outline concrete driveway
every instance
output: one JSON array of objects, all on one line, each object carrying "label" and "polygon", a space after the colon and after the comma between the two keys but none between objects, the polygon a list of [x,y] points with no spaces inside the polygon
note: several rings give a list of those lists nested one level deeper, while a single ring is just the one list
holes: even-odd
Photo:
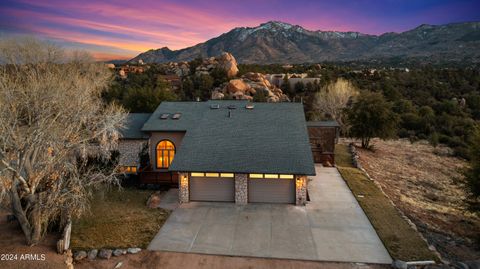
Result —
[{"label": "concrete driveway", "polygon": [[317,166],[317,174],[309,184],[309,193],[311,201],[304,207],[289,205],[267,204],[250,204],[243,206],[238,206],[232,203],[216,203],[194,202],[179,206],[171,215],[149,246],[148,250],[158,250],[227,255],[309,260],[379,263],[391,263],[391,258],[362,210],[336,169]]}]

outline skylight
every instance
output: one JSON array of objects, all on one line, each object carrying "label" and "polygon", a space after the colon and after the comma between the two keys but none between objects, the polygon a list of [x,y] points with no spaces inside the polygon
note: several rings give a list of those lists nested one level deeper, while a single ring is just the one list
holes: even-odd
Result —
[{"label": "skylight", "polygon": [[175,113],[174,115],[173,113],[172,119],[175,119],[176,120],[180,118],[181,117],[181,113]]},{"label": "skylight", "polygon": [[167,119],[168,119],[169,115],[168,113],[163,113],[162,115],[161,113],[160,119],[164,120]]}]

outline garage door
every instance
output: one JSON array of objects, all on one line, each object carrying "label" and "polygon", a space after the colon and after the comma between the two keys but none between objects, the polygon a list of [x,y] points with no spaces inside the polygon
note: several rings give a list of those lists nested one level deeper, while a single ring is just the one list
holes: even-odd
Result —
[{"label": "garage door", "polygon": [[248,196],[249,202],[256,203],[254,202],[267,203],[295,203],[295,181],[292,179],[264,179],[266,178],[254,179],[250,178],[248,188]]},{"label": "garage door", "polygon": [[234,178],[212,177],[198,177],[190,176],[190,200],[195,201],[216,201],[231,202],[235,201],[235,189]]}]

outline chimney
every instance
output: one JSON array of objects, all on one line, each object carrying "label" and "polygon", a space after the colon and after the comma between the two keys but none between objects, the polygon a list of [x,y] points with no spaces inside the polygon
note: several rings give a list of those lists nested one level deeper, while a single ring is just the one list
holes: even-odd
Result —
[{"label": "chimney", "polygon": [[232,117],[232,113],[230,109],[228,112],[228,117],[231,118]]},{"label": "chimney", "polygon": [[200,102],[200,97],[196,97],[196,101],[199,102]]}]

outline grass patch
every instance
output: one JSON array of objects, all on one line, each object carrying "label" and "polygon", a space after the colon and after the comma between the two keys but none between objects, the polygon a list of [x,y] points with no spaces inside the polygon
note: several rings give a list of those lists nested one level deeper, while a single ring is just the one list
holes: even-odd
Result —
[{"label": "grass patch", "polygon": [[125,188],[121,190],[116,189],[105,191],[99,191],[93,198],[90,211],[81,218],[73,221],[71,239],[72,249],[126,248],[129,247],[137,247],[146,248],[152,239],[159,230],[169,215],[170,211],[159,209],[150,209],[146,207],[146,202],[152,191]]},{"label": "grass patch", "polygon": [[[363,171],[353,167],[350,154],[347,145],[336,145],[335,155],[337,167],[342,176],[357,199],[360,205],[374,227],[377,233],[392,257],[398,259],[406,261],[423,260],[438,260],[437,256],[430,251],[427,244],[399,213],[389,200],[376,185],[373,181],[369,180]],[[358,195],[363,195],[364,197],[358,199]]]}]

